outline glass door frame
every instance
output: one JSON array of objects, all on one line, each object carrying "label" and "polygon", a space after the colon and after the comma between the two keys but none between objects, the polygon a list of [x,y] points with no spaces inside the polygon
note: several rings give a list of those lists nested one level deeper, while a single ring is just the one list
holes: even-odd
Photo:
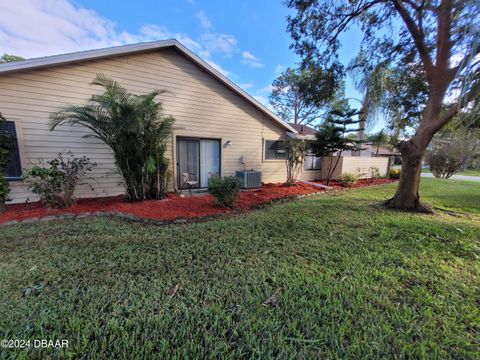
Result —
[{"label": "glass door frame", "polygon": [[198,156],[198,185],[197,189],[207,189],[208,185],[201,184],[201,151],[200,140],[213,140],[218,142],[219,146],[219,174],[221,177],[222,169],[222,139],[220,138],[196,137],[188,136],[176,136],[176,147],[175,145],[176,151],[175,158],[176,162],[177,182],[178,189],[180,189],[183,183],[182,174],[180,173],[179,140],[196,141],[198,142],[198,147],[199,151]]}]

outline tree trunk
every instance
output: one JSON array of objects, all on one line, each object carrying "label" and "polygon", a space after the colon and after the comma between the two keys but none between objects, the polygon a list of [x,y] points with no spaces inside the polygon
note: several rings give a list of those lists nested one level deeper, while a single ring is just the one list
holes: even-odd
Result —
[{"label": "tree trunk", "polygon": [[432,209],[431,209],[420,201],[419,189],[421,170],[421,164],[426,145],[423,149],[416,147],[412,142],[413,139],[407,142],[402,142],[399,146],[402,156],[402,167],[400,177],[400,181],[396,193],[393,198],[386,201],[385,204],[388,208],[425,213],[433,213]]}]

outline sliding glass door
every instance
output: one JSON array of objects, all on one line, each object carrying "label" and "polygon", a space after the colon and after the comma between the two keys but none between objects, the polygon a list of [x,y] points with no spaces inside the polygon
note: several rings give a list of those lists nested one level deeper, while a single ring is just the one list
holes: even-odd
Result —
[{"label": "sliding glass door", "polygon": [[178,187],[181,188],[184,183],[186,178],[197,183],[192,185],[193,188],[204,188],[208,186],[208,180],[210,176],[220,175],[220,140],[185,138],[177,138],[177,175]]}]

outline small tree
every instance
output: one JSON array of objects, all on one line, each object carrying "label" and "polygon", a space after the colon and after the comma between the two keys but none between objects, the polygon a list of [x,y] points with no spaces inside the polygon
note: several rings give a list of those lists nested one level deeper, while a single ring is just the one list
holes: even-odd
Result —
[{"label": "small tree", "polygon": [[305,149],[305,141],[298,139],[290,139],[285,142],[286,156],[287,178],[286,184],[292,185],[296,182],[297,178],[302,166],[304,157]]},{"label": "small tree", "polygon": [[166,90],[155,90],[145,95],[136,95],[128,91],[118,83],[100,74],[93,80],[92,84],[102,86],[105,91],[100,95],[93,95],[87,105],[66,107],[51,115],[51,130],[62,124],[85,126],[93,132],[90,136],[99,139],[112,149],[116,163],[125,185],[129,200],[134,201],[140,201],[146,199],[161,199],[165,197],[167,185],[170,174],[168,161],[165,157],[166,145],[171,134],[174,118],[170,116],[166,117],[161,116],[162,105],[154,99]]},{"label": "small tree", "polygon": [[[10,158],[10,150],[15,140],[10,135],[0,132],[0,212],[3,212],[5,209],[5,204],[8,199],[8,195],[10,191],[9,185],[4,175],[5,168]],[[0,125],[5,121],[6,121],[2,114],[0,112]]]},{"label": "small tree", "polygon": [[[328,169],[325,178],[327,186],[328,185],[339,163],[341,156],[344,151],[360,151],[362,141],[349,138],[347,134],[358,131],[358,127],[350,127],[359,124],[359,120],[352,119],[360,113],[356,110],[347,107],[343,109],[339,108],[330,112],[328,117],[323,125],[319,129],[316,135],[316,140],[313,144],[313,150],[317,156],[326,157],[331,157],[328,165]],[[335,154],[337,155],[335,161],[332,159]]]}]

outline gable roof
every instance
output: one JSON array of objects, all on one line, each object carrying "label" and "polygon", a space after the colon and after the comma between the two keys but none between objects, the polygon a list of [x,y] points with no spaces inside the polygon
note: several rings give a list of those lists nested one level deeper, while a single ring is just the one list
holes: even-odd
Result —
[{"label": "gable roof", "polygon": [[289,123],[289,125],[293,127],[300,135],[316,135],[317,132],[318,131],[313,128],[309,126],[303,124],[299,124]]},{"label": "gable roof", "polygon": [[169,48],[174,48],[204,70],[250,103],[273,120],[290,132],[297,133],[296,130],[277,116],[266,107],[213,67],[191,51],[175,39],[171,39],[118,46],[93,50],[89,50],[57,55],[36,58],[19,61],[0,64],[0,76],[3,74],[49,67],[105,58],[152,51]]}]

